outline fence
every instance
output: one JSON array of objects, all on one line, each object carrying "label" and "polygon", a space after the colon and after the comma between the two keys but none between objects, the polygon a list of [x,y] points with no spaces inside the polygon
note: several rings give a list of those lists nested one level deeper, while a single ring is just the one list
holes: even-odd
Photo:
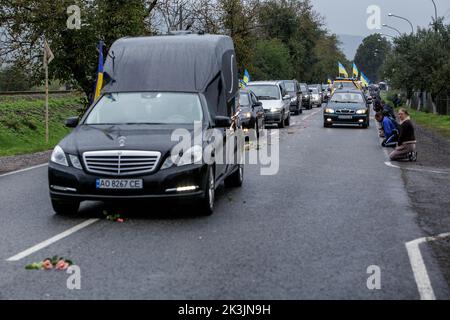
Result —
[{"label": "fence", "polygon": [[414,109],[420,111],[443,115],[450,115],[450,96],[444,95],[439,95],[436,99],[432,100],[431,94],[424,92],[415,92],[409,102],[409,107]]}]

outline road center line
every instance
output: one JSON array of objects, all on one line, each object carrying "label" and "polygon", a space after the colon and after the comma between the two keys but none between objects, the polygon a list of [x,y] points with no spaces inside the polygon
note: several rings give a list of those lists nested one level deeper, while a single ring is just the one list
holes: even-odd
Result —
[{"label": "road center line", "polygon": [[6,261],[11,262],[18,261],[56,242],[82,229],[87,227],[96,222],[100,219],[89,219],[57,235],[38,244],[21,252],[14,256],[7,259]]},{"label": "road center line", "polygon": [[28,171],[39,168],[43,167],[48,166],[48,163],[43,164],[34,166],[19,170],[7,173],[0,175],[0,179],[2,177],[4,177]]},{"label": "road center line", "polygon": [[436,298],[428,274],[422,255],[420,250],[419,245],[423,243],[434,241],[445,238],[450,236],[450,233],[444,233],[437,236],[431,237],[425,237],[421,238],[408,242],[405,244],[414,276],[420,296],[421,300],[436,300]]}]

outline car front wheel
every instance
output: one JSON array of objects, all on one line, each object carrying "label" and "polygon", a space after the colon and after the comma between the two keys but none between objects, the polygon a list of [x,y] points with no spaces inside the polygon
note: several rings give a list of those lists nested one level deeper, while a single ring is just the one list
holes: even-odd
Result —
[{"label": "car front wheel", "polygon": [[204,189],[205,193],[203,199],[200,200],[200,206],[201,214],[204,215],[210,215],[212,214],[214,210],[215,194],[215,178],[214,171],[212,167],[209,167],[207,175],[205,190]]}]

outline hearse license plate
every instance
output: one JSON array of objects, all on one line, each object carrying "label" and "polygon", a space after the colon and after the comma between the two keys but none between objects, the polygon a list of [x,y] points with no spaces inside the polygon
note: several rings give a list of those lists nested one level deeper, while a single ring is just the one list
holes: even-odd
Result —
[{"label": "hearse license plate", "polygon": [[96,182],[96,188],[99,189],[126,189],[124,190],[131,189],[142,189],[143,187],[143,180],[141,179],[97,179]]},{"label": "hearse license plate", "polygon": [[354,118],[350,115],[343,115],[338,117],[340,118],[338,119],[348,120]]}]

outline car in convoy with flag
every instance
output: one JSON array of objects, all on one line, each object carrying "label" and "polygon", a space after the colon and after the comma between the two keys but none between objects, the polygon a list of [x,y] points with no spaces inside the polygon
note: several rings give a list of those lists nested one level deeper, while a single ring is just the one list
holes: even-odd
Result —
[{"label": "car in convoy with flag", "polygon": [[247,88],[253,92],[262,103],[265,111],[265,124],[277,124],[280,129],[290,125],[290,110],[291,96],[286,92],[283,81],[255,81],[248,84]]},{"label": "car in convoy with flag", "polygon": [[351,89],[352,90],[344,89],[342,90],[336,90],[331,97],[330,100],[323,109],[324,127],[330,127],[335,124],[356,125],[362,126],[364,129],[370,126],[370,114],[369,103],[366,99],[364,94],[359,90]]},{"label": "car in convoy with flag", "polygon": [[[241,186],[243,182],[243,165],[228,161],[224,154],[231,153],[235,160],[239,148],[227,148],[226,139],[233,139],[231,128],[239,98],[239,86],[234,46],[231,38],[227,36],[196,34],[174,34],[153,37],[123,38],[116,41],[109,50],[104,69],[105,84],[98,99],[94,102],[80,120],[76,117],[67,120],[66,125],[75,129],[54,148],[48,168],[50,196],[54,211],[61,214],[77,212],[82,201],[89,200],[98,200],[106,202],[164,199],[192,202],[202,214],[211,214],[214,209],[215,190],[223,181],[228,186]],[[217,135],[213,140],[212,134]]]}]

